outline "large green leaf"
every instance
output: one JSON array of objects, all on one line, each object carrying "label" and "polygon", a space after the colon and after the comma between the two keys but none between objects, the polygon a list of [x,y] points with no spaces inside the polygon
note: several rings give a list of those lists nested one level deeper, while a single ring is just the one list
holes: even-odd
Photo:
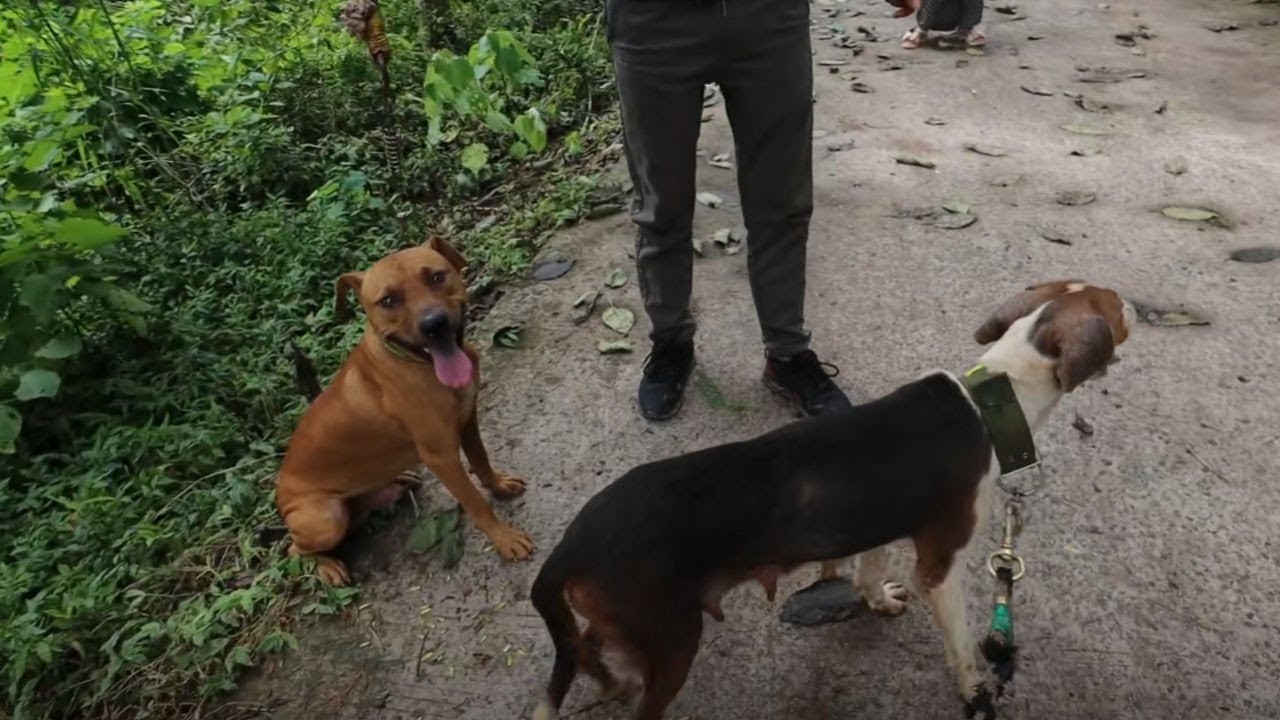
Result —
[{"label": "large green leaf", "polygon": [[536,109],[532,108],[516,118],[514,125],[516,133],[534,152],[540,152],[545,148],[547,141],[547,131],[545,123]]},{"label": "large green leaf", "polygon": [[14,397],[23,401],[53,397],[59,389],[61,380],[57,373],[42,369],[33,369],[26,372],[20,377],[18,389],[14,392]]},{"label": "large green leaf", "polygon": [[21,304],[31,309],[37,320],[42,323],[48,322],[52,317],[59,304],[59,284],[52,278],[47,275],[39,274],[32,274],[23,279],[19,296],[19,300]]},{"label": "large green leaf", "polygon": [[56,360],[69,358],[79,354],[82,348],[82,343],[80,337],[76,335],[63,335],[50,340],[35,353],[37,357]]},{"label": "large green leaf", "polygon": [[72,245],[84,249],[94,249],[115,242],[127,233],[123,228],[90,218],[77,218],[73,217],[64,219],[58,222],[54,229],[54,239],[61,243]]},{"label": "large green leaf", "polygon": [[16,442],[22,426],[22,418],[16,409],[7,404],[0,404],[0,454],[12,454],[16,449]]},{"label": "large green leaf", "polygon": [[58,141],[50,138],[46,138],[37,141],[28,146],[28,156],[24,162],[23,166],[27,171],[39,172],[47,169],[61,152]]}]

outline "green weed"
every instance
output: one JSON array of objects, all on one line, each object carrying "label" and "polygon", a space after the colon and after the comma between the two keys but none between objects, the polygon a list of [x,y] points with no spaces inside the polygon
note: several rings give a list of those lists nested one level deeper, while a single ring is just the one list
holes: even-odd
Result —
[{"label": "green weed", "polygon": [[165,717],[192,713],[267,654],[289,647],[297,618],[340,612],[355,592],[317,587],[301,563],[257,542],[257,527],[278,523],[272,500],[274,470],[305,401],[295,387],[289,347],[295,342],[327,375],[335,370],[360,330],[357,323],[338,324],[331,313],[334,277],[438,230],[456,240],[482,278],[521,272],[548,232],[582,217],[592,186],[580,161],[611,137],[608,64],[595,5],[584,0],[383,1],[393,48],[391,73],[402,162],[399,174],[390,171],[378,79],[363,48],[335,22],[339,2],[102,1],[16,4],[0,9],[0,507],[0,717]]}]

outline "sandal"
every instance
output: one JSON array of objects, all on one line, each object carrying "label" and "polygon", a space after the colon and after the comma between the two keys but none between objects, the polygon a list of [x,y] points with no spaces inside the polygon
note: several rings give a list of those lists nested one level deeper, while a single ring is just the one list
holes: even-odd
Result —
[{"label": "sandal", "polygon": [[980,25],[970,30],[966,39],[968,47],[977,48],[985,46],[987,41],[984,30]]},{"label": "sandal", "polygon": [[922,45],[925,40],[925,33],[919,28],[914,28],[906,33],[903,37],[901,43],[902,48],[910,50],[918,49]]}]

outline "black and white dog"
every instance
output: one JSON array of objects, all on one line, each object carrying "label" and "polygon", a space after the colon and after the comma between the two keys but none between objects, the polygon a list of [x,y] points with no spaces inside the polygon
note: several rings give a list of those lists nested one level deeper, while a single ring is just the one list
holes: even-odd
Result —
[{"label": "black and white dog", "polygon": [[[942,631],[946,657],[969,713],[995,714],[984,672],[979,670],[975,637],[967,626],[959,558],[979,534],[990,507],[992,485],[1001,472],[998,434],[974,401],[977,392],[950,373],[936,372],[846,413],[800,421],[751,440],[715,447],[634,468],[593,497],[573,521],[539,573],[530,594],[554,641],[556,657],[545,701],[536,709],[535,720],[554,719],[577,671],[592,675],[609,691],[636,698],[635,720],[659,720],[682,686],[699,646],[704,614],[722,621],[721,596],[743,582],[758,580],[772,599],[779,576],[801,565],[858,556],[854,583],[874,611],[895,615],[905,609],[906,589],[886,576],[886,544],[910,537],[916,550],[915,585]],[[1001,307],[974,335],[979,344],[994,343],[979,361],[987,374],[1000,379],[1025,437],[1041,427],[1064,393],[1105,372],[1118,346],[1127,339],[1135,312],[1117,293],[1074,280],[1032,286]]]}]

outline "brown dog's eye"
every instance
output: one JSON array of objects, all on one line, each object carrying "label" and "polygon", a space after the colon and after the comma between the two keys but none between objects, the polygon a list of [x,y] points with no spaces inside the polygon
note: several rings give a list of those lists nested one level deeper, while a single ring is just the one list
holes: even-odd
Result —
[{"label": "brown dog's eye", "polygon": [[379,299],[376,304],[385,309],[391,309],[395,307],[399,304],[399,298],[393,294],[388,294]]},{"label": "brown dog's eye", "polygon": [[445,272],[441,271],[435,271],[429,274],[429,283],[434,286],[437,286],[443,284],[447,276]]}]

